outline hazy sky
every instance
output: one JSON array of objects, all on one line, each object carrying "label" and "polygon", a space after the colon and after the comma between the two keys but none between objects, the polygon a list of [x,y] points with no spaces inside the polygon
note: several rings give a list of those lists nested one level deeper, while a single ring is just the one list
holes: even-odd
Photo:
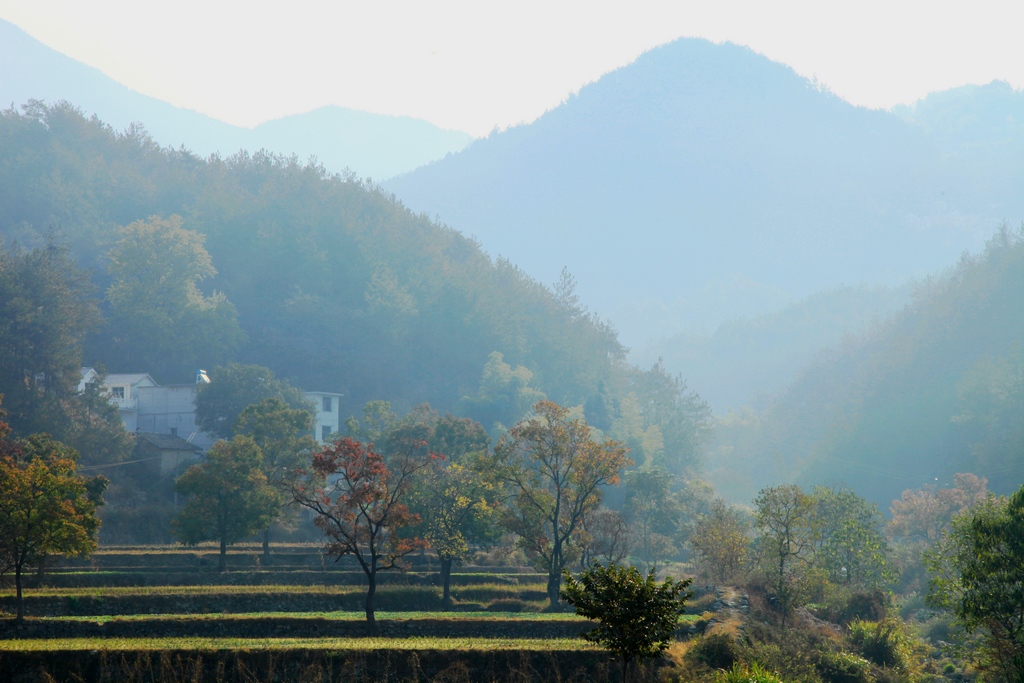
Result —
[{"label": "hazy sky", "polygon": [[131,0],[0,0],[0,16],[57,50],[97,68],[137,91],[240,125],[253,126],[265,120],[333,104],[382,113],[408,115],[477,135],[535,118],[587,82],[630,61],[649,48],[685,35],[744,44],[825,84],[854,104],[886,108],[946,87],[1002,79],[1024,88],[1024,40],[1020,39],[1024,2],[860,1],[682,1],[582,2],[469,0],[297,0],[261,3],[214,0],[179,0],[161,3]]}]

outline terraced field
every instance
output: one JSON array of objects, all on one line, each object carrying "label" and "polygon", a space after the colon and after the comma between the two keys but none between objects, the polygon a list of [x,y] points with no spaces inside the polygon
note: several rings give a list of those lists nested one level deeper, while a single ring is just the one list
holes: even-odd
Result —
[{"label": "terraced field", "polygon": [[[195,681],[378,680],[564,680],[577,674],[591,680],[612,680],[606,655],[578,637],[592,625],[574,614],[541,612],[545,604],[544,577],[525,567],[467,567],[452,576],[453,610],[443,611],[438,576],[428,557],[421,557],[408,573],[382,573],[376,599],[377,634],[367,636],[361,571],[344,562],[324,562],[315,546],[277,546],[268,564],[257,547],[237,547],[229,555],[229,572],[216,572],[216,548],[183,549],[178,547],[105,547],[89,559],[52,566],[25,591],[26,621],[18,626],[11,617],[0,622],[0,680],[102,680],[116,682],[191,680]],[[11,614],[16,609],[13,589],[1,588],[0,610]]]}]

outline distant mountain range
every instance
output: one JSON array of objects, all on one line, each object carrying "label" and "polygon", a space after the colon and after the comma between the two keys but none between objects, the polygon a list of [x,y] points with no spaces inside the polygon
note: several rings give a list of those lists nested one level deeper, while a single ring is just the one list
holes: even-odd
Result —
[{"label": "distant mountain range", "polygon": [[894,113],[853,106],[778,63],[737,45],[682,39],[653,50],[584,88],[536,121],[477,140],[461,152],[384,183],[410,208],[441,216],[449,225],[475,236],[492,255],[502,255],[544,281],[553,282],[564,265],[577,277],[581,298],[616,324],[624,341],[633,346],[695,326],[712,331],[721,321],[773,311],[822,289],[863,284],[895,286],[954,263],[964,249],[978,249],[1001,222],[1024,219],[1024,158],[1021,154],[1024,95],[1000,83],[939,94]]},{"label": "distant mountain range", "polygon": [[157,143],[175,148],[183,145],[203,157],[215,152],[227,156],[243,149],[253,152],[263,149],[287,155],[295,154],[304,161],[314,155],[330,172],[343,172],[346,168],[365,178],[384,179],[405,172],[459,150],[471,141],[471,136],[463,132],[444,130],[419,119],[382,115],[331,106],[265,123],[251,130],[237,127],[191,110],[182,109],[131,90],[95,69],[45,46],[14,25],[0,19],[0,104],[18,106],[33,98],[52,103],[65,99],[121,131],[134,122],[140,122]]}]

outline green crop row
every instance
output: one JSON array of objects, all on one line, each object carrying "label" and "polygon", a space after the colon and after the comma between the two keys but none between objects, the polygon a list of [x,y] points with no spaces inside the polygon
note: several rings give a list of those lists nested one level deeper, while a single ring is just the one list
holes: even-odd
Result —
[{"label": "green crop row", "polygon": [[167,638],[104,638],[24,639],[0,640],[0,651],[74,651],[89,650],[112,651],[132,651],[149,650],[153,651],[240,650],[289,650],[296,649],[369,651],[374,650],[485,650],[564,651],[597,650],[598,648],[578,638],[548,639],[474,638],[413,637],[406,638]]}]

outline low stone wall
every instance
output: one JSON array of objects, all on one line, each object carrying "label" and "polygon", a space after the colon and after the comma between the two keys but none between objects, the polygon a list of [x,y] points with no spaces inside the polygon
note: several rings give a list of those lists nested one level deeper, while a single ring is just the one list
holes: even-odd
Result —
[{"label": "low stone wall", "polygon": [[[227,617],[222,619],[183,620],[153,619],[114,620],[101,623],[84,621],[29,621],[19,627],[11,620],[0,622],[0,639],[99,638],[179,637],[292,638],[330,638],[363,637],[367,635],[366,621],[360,620],[302,619],[276,617],[264,619]],[[590,622],[576,621],[453,619],[377,620],[378,637],[521,638],[551,639],[576,637],[592,628]]]}]

